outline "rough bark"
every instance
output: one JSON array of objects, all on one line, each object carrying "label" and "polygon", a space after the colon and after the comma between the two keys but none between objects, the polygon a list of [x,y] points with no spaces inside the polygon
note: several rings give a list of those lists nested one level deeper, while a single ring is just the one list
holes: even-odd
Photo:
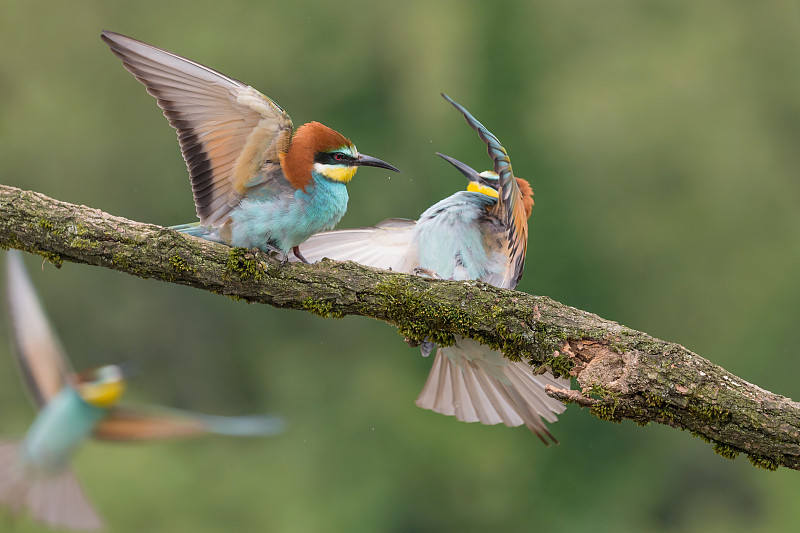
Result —
[{"label": "rough bark", "polygon": [[61,202],[37,193],[0,185],[0,245],[37,253],[59,266],[63,260],[100,266],[147,278],[187,285],[237,298],[339,318],[351,314],[371,317],[395,325],[403,336],[418,340],[427,337],[446,344],[457,333],[503,350],[508,358],[529,360],[538,370],[546,367],[575,378],[581,390],[548,389],[549,394],[564,401],[586,406],[600,419],[618,422],[626,418],[641,424],[655,422],[687,430],[712,444],[716,452],[731,459],[743,451],[755,466],[772,469],[782,466],[800,470],[800,404],[748,383],[678,344],[663,341],[582,310],[569,307],[545,297],[496,288],[483,283],[442,281],[378,270],[347,262],[324,261],[314,265],[278,263],[266,255],[193,238],[162,227],[130,221],[91,208]]}]

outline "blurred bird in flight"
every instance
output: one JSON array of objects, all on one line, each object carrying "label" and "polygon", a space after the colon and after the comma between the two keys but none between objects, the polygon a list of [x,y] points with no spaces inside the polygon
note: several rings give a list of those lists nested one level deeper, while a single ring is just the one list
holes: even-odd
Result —
[{"label": "blurred bird in flight", "polygon": [[100,37],[122,61],[125,68],[135,76],[157,100],[171,126],[176,129],[179,142],[190,176],[199,223],[174,226],[178,231],[231,245],[276,252],[283,257],[314,233],[333,228],[346,212],[348,200],[347,185],[361,165],[398,171],[395,167],[379,159],[359,153],[354,144],[341,134],[318,122],[305,123],[292,133],[292,120],[279,105],[250,86],[190,60],[134,39],[105,30]]},{"label": "blurred bird in flight", "polygon": [[[527,244],[527,221],[533,206],[533,193],[528,181],[514,177],[509,157],[497,138],[460,105],[442,95],[457,109],[485,143],[493,163],[493,170],[479,173],[464,163],[443,154],[438,154],[457,168],[468,180],[467,190],[455,193],[428,208],[417,221],[390,218],[373,227],[325,232],[313,236],[300,246],[301,255],[313,262],[326,257],[336,260],[350,260],[375,267],[408,273],[420,273],[444,279],[459,280],[478,279],[499,287],[515,288],[522,276]],[[535,376],[529,363],[508,360],[501,353],[457,335],[455,345],[438,348],[427,382],[416,402],[418,406],[468,422],[478,421],[485,424],[525,425],[547,444],[549,439],[557,443],[541,419],[554,423],[566,406],[545,394],[544,387],[549,384],[559,388],[570,388],[569,379],[555,379],[550,372]],[[423,342],[423,356],[434,348],[430,342]]]},{"label": "blurred bird in flight", "polygon": [[216,416],[162,408],[121,406],[118,402],[126,387],[126,365],[109,365],[75,373],[47,319],[25,270],[20,253],[12,250],[8,252],[7,279],[7,301],[16,358],[25,385],[39,413],[22,440],[0,439],[0,504],[16,514],[27,508],[34,520],[52,527],[83,530],[100,529],[102,522],[86,498],[70,467],[71,456],[83,442],[90,438],[113,441],[135,441],[214,434],[241,436],[262,436],[276,434],[283,430],[283,421],[279,417],[268,415],[233,417]]}]

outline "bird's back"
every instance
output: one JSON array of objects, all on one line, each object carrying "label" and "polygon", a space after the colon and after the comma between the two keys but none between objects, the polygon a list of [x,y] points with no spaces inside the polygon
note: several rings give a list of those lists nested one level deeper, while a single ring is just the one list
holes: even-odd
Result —
[{"label": "bird's back", "polygon": [[458,280],[477,279],[487,281],[502,277],[503,272],[507,269],[507,257],[504,253],[507,248],[503,225],[490,211],[497,201],[493,198],[479,193],[460,191],[433,205],[422,214],[415,228],[412,246],[416,247],[419,257],[419,267],[436,272],[441,278]]}]

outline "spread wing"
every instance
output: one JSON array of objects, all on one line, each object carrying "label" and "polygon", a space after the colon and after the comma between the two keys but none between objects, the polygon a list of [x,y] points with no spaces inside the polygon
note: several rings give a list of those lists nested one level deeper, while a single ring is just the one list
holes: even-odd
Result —
[{"label": "spread wing", "polygon": [[527,216],[519,186],[513,174],[510,159],[506,151],[497,138],[490,132],[463,107],[446,95],[441,95],[463,114],[469,126],[477,132],[482,140],[486,143],[489,155],[493,161],[493,168],[499,177],[499,198],[494,210],[495,215],[504,223],[507,233],[510,258],[510,264],[513,268],[513,288],[518,283],[523,273],[525,256],[527,244]]},{"label": "spread wing", "polygon": [[225,223],[229,212],[250,189],[275,173],[261,172],[265,164],[280,169],[279,155],[287,152],[291,141],[292,122],[280,106],[253,88],[200,64],[134,39],[105,30],[100,37],[123,62],[125,68],[147,87],[148,93],[155,97],[171,125],[176,129],[183,156],[190,174],[196,209],[201,225],[217,227]]},{"label": "spread wing", "polygon": [[69,380],[73,372],[58,339],[48,321],[25,269],[20,252],[9,249],[7,267],[7,302],[11,326],[11,332],[17,362],[27,389],[37,407],[43,407],[52,397],[56,395]]},{"label": "spread wing", "polygon": [[409,256],[412,252],[411,244],[415,221],[404,219],[388,219],[381,222],[375,227],[370,227],[323,232],[315,234],[299,246],[301,254],[310,262],[317,262],[326,257],[338,261],[350,260],[365,265],[389,270],[409,272],[409,265],[416,266],[417,261]]},{"label": "spread wing", "polygon": [[95,427],[94,437],[101,440],[122,441],[137,441],[185,437],[212,434],[236,436],[265,436],[280,433],[284,428],[283,418],[272,415],[260,415],[233,417],[219,416],[196,413],[173,409],[157,408],[119,407],[114,410]]}]

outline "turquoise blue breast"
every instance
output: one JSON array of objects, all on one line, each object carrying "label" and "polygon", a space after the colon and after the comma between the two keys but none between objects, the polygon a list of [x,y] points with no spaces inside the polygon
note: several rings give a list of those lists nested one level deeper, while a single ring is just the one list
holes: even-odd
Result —
[{"label": "turquoise blue breast", "polygon": [[255,247],[269,252],[269,245],[286,253],[315,233],[333,228],[341,219],[346,212],[348,199],[347,189],[344,183],[334,182],[312,172],[313,183],[304,190],[299,189],[290,194],[275,195],[268,192],[261,197],[244,199],[232,213],[231,245],[251,248]]},{"label": "turquoise blue breast", "polygon": [[66,387],[57,395],[40,411],[26,435],[21,448],[21,457],[26,464],[48,473],[56,472],[65,467],[75,449],[89,437],[97,423],[106,415],[107,411],[89,404],[83,400],[74,388]]}]

